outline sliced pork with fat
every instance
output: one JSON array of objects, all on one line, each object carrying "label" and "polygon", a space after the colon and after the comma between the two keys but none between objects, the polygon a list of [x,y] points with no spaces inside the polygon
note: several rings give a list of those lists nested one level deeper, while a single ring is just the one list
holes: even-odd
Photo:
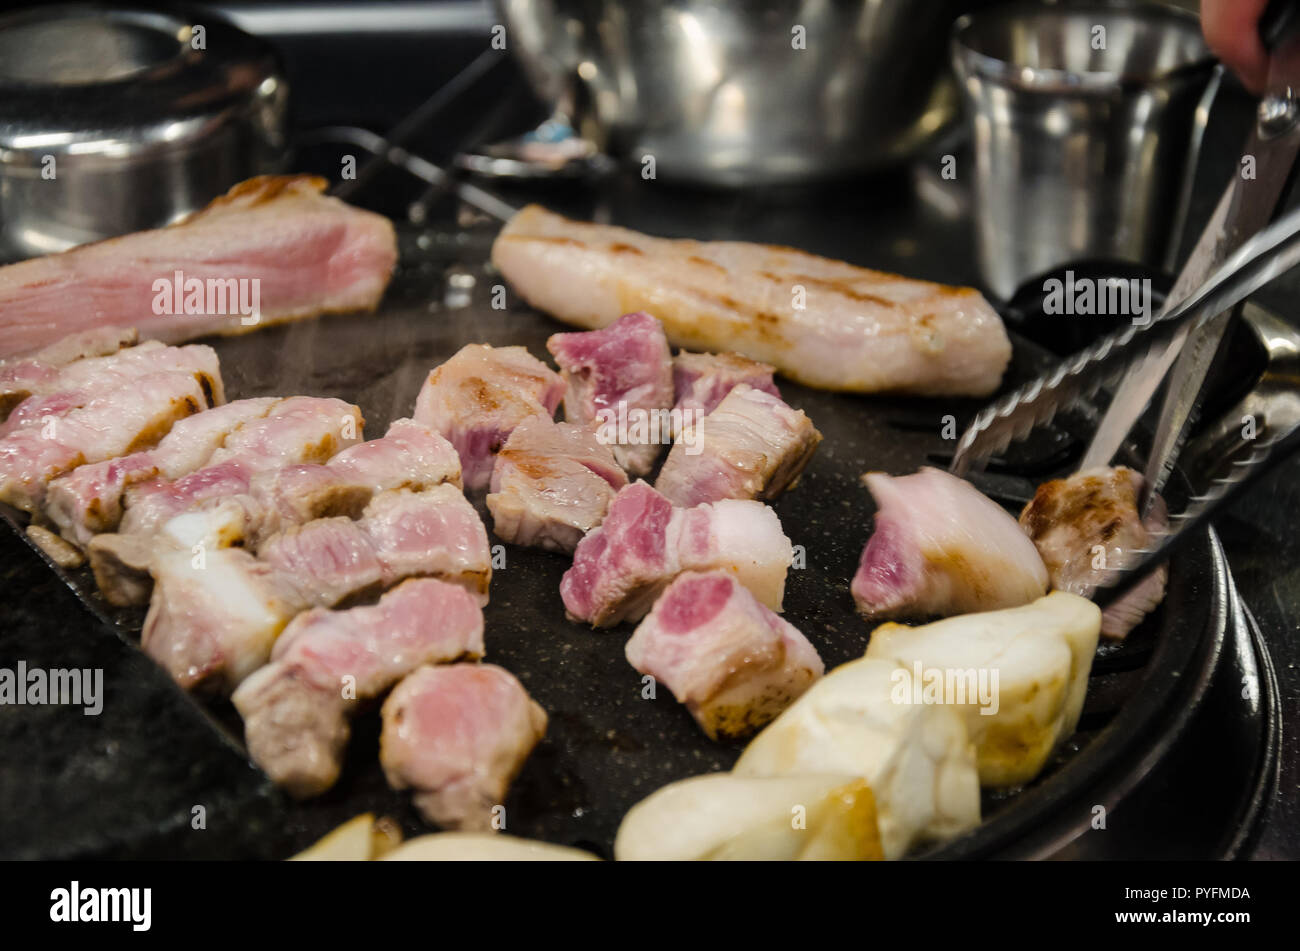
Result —
[{"label": "sliced pork with fat", "polygon": [[[648,475],[671,434],[671,425],[650,426],[651,419],[670,421],[669,411],[674,403],[673,363],[661,322],[645,312],[626,314],[603,329],[577,333],[552,334],[546,345],[560,367],[567,387],[564,399],[566,421],[598,427],[602,440],[612,447],[616,461],[633,477]],[[661,431],[661,439],[652,439],[654,429]],[[639,430],[643,438],[634,438]]]},{"label": "sliced pork with fat", "polygon": [[[1165,528],[1166,517],[1163,499],[1154,499],[1145,523],[1139,516],[1137,507],[1144,480],[1140,473],[1125,467],[1101,467],[1042,484],[1020,516],[1020,524],[1033,540],[1049,572],[1053,588],[1090,598],[1109,570],[1119,569],[1153,543],[1156,534]],[[1101,634],[1109,639],[1121,639],[1164,599],[1168,567],[1162,564],[1138,585],[1103,612]]]},{"label": "sliced pork with fat", "polygon": [[640,480],[621,490],[612,502],[603,523],[584,537],[575,551],[573,564],[564,575],[559,588],[569,617],[603,627],[643,617],[663,589],[681,572],[721,570],[733,575],[770,609],[780,611],[786,574],[793,559],[793,549],[774,511],[759,501],[729,500],[688,508],[675,508],[665,497]]},{"label": "sliced pork with fat", "polygon": [[485,502],[494,519],[494,533],[507,542],[571,553],[585,533],[601,523],[616,492],[627,484],[627,477],[608,446],[600,442],[590,429],[569,423],[556,423],[541,415],[525,419],[513,432],[497,456],[489,494]]},{"label": "sliced pork with fat", "polygon": [[41,511],[49,482],[81,465],[98,462],[155,445],[176,422],[208,407],[208,393],[194,373],[178,372],[151,373],[95,397],[84,405],[41,425],[24,427],[0,440],[0,500],[32,514]]},{"label": "sliced pork with fat", "polygon": [[788,406],[778,397],[741,383],[730,391],[711,413],[677,438],[654,486],[676,505],[690,506],[722,499],[772,499],[795,485],[823,437],[804,413]]},{"label": "sliced pork with fat", "polygon": [[298,798],[319,795],[336,782],[349,733],[349,718],[361,702],[378,697],[401,678],[422,665],[483,657],[483,613],[475,598],[462,587],[432,579],[408,579],[384,595],[376,605],[337,611],[315,608],[297,616],[276,640],[270,663],[253,673],[231,697],[244,720],[248,753],[272,780]]},{"label": "sliced pork with fat", "polygon": [[710,739],[744,737],[766,724],[799,696],[825,671],[818,653],[799,630],[763,605],[730,574],[683,572],[665,590],[624,648],[630,665],[667,686],[679,702],[684,704]]},{"label": "sliced pork with fat", "polygon": [[547,715],[512,674],[494,665],[457,664],[439,667],[424,667],[407,676],[393,691],[383,706],[380,760],[389,783],[394,789],[414,789],[414,803],[428,821],[448,830],[492,831],[495,807],[502,806],[510,785],[546,729]]},{"label": "sliced pork with fat", "polygon": [[660,320],[672,345],[699,350],[734,351],[775,366],[784,376],[810,386],[843,391],[985,396],[996,390],[1011,356],[1011,346],[999,316],[977,290],[942,285],[869,270],[784,247],[737,242],[705,242],[656,238],[623,228],[573,221],[532,205],[518,212],[502,230],[492,248],[492,261],[525,301],[567,323],[589,329],[603,328],[627,310],[647,310]]},{"label": "sliced pork with fat", "polygon": [[[0,356],[31,352],[66,335],[126,324],[136,327],[143,336],[173,342],[216,333],[240,333],[279,322],[325,313],[371,310],[378,304],[397,260],[395,232],[389,219],[323,195],[327,182],[310,176],[265,176],[241,183],[200,211],[169,227],[130,234],[0,268]],[[198,287],[201,305],[174,314],[176,297],[189,298]],[[258,281],[255,300],[250,281]]]},{"label": "sliced pork with fat", "polygon": [[311,607],[335,607],[347,601],[382,591],[408,577],[434,577],[464,587],[481,604],[486,604],[492,564],[486,532],[474,509],[453,485],[441,485],[421,493],[400,489],[376,495],[357,522],[347,518],[321,519],[272,537],[257,556],[239,548],[164,551],[151,562],[155,584],[143,635],[143,648],[185,688],[207,683],[230,689],[267,661],[276,638],[293,616]]},{"label": "sliced pork with fat", "polygon": [[534,414],[552,418],[565,389],[562,378],[521,346],[495,348],[488,345],[474,344],[466,346],[430,373],[420,391],[413,416],[415,420],[434,429],[450,441],[460,455],[465,489],[478,490],[489,486],[496,454],[517,425]]},{"label": "sliced pork with fat", "polygon": [[748,358],[736,353],[698,353],[682,351],[673,360],[674,385],[676,397],[674,406],[684,418],[699,418],[711,413],[729,392],[741,383],[779,398],[780,394],[773,380],[774,367]]},{"label": "sliced pork with fat", "polygon": [[116,530],[123,513],[123,500],[127,489],[133,485],[154,478],[175,480],[204,465],[232,431],[247,423],[265,416],[278,401],[275,397],[234,401],[190,416],[177,422],[153,449],[82,466],[50,483],[46,500],[46,514],[66,539],[85,548],[94,534]]},{"label": "sliced pork with fat", "polygon": [[897,478],[874,472],[864,478],[878,506],[873,533],[865,546],[850,588],[860,613],[872,619],[944,616],[1020,606],[1040,597],[1047,592],[1048,574],[1037,551],[1009,514],[967,482],[928,466],[914,474]]},{"label": "sliced pork with fat", "polygon": [[135,345],[139,338],[136,328],[108,326],[65,336],[28,357],[0,361],[0,421],[4,420],[15,406],[31,395],[48,393],[56,387],[61,368],[79,360],[112,354],[123,348]]}]

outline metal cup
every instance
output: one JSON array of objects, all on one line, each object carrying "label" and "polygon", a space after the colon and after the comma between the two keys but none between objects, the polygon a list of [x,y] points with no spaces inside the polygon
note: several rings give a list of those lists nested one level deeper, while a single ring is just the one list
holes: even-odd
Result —
[{"label": "metal cup", "polygon": [[1026,279],[1080,258],[1129,260],[1170,271],[1186,212],[1196,155],[1218,73],[1193,15],[1153,4],[1098,2],[1058,6],[1015,4],[961,17],[953,27],[952,56],[973,124],[974,190],[979,265],[984,282],[995,294],[1008,299]]}]

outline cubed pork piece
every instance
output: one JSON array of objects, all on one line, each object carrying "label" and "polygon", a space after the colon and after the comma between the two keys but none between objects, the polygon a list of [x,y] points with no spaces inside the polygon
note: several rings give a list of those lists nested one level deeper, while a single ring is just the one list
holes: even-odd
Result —
[{"label": "cubed pork piece", "polygon": [[773,380],[774,368],[770,365],[753,360],[736,353],[699,353],[680,351],[673,360],[674,387],[676,396],[674,408],[682,418],[693,422],[711,413],[736,386],[745,384],[776,397],[781,396]]},{"label": "cubed pork piece", "polygon": [[230,402],[179,420],[155,448],[82,466],[50,482],[46,499],[46,515],[59,529],[64,538],[84,548],[95,534],[115,530],[122,518],[125,491],[133,485],[151,479],[175,480],[203,466],[231,432],[250,421],[264,417],[279,400],[275,398],[257,398]]},{"label": "cubed pork piece", "polygon": [[[1042,484],[1020,516],[1020,524],[1034,542],[1046,566],[1054,589],[1089,598],[1109,572],[1119,569],[1153,543],[1168,524],[1163,500],[1156,496],[1145,520],[1140,519],[1137,507],[1144,481],[1141,474],[1123,466],[1094,469]],[[1164,600],[1168,566],[1161,564],[1128,593],[1102,612],[1101,636],[1111,639],[1122,639]]]},{"label": "cubed pork piece", "polygon": [[633,477],[648,475],[671,436],[670,411],[674,402],[673,362],[661,322],[644,312],[626,314],[608,326],[598,330],[554,334],[546,345],[561,369],[567,388],[564,399],[566,421],[598,427],[602,440],[610,444],[618,463]]},{"label": "cubed pork piece", "polygon": [[748,736],[774,718],[825,672],[817,651],[800,631],[759,602],[734,576],[723,572],[687,572],[678,576],[664,591],[625,647],[627,659],[634,668],[664,684],[687,708],[710,739]]},{"label": "cubed pork piece", "polygon": [[170,372],[192,374],[205,394],[205,405],[219,405],[224,402],[224,388],[217,355],[209,346],[168,347],[158,342],[147,342],[105,357],[81,360],[63,367],[45,392],[30,396],[17,405],[0,426],[0,437],[65,416],[72,411],[84,407],[97,398],[148,376]]},{"label": "cubed pork piece", "polygon": [[654,486],[676,505],[690,506],[722,499],[772,499],[796,484],[823,437],[804,413],[788,406],[778,396],[741,384],[732,389],[709,415],[679,434]]},{"label": "cubed pork piece", "polygon": [[431,371],[419,393],[413,417],[416,421],[434,429],[450,441],[460,455],[465,490],[481,490],[489,485],[496,455],[516,426],[531,415],[553,416],[565,390],[562,378],[521,346],[497,347],[474,343],[463,348],[443,364]]},{"label": "cubed pork piece", "polygon": [[639,481],[621,490],[613,501],[603,523],[584,537],[575,551],[573,566],[563,576],[560,591],[569,617],[603,627],[643,617],[665,587],[681,572],[719,570],[732,574],[771,610],[781,611],[786,573],[794,557],[791,542],[784,534],[774,510],[753,500],[724,500],[687,509],[678,508],[644,482]]},{"label": "cubed pork piece", "polygon": [[116,389],[109,389],[84,405],[38,426],[26,426],[0,440],[0,500],[34,515],[42,510],[48,484],[54,479],[80,466],[155,446],[177,421],[207,408],[209,395],[194,374],[183,372],[160,372],[140,377]]},{"label": "cubed pork piece", "polygon": [[[492,563],[485,530],[475,510],[454,486],[445,484],[419,493],[400,489],[375,495],[358,522],[347,518],[320,519],[270,538],[257,556],[239,548],[172,549],[154,557],[151,563],[155,584],[142,638],[144,649],[185,688],[206,684],[231,690],[267,660],[276,637],[296,614],[311,607],[335,607],[387,589],[407,577],[434,577],[464,587],[480,605],[486,604]],[[208,593],[203,583],[217,565],[232,592],[243,589],[260,592],[229,603]],[[266,606],[250,616],[249,605]]]},{"label": "cubed pork piece", "polygon": [[96,328],[83,332],[70,334],[27,357],[0,361],[0,421],[4,421],[16,405],[31,396],[48,393],[57,388],[57,381],[63,367],[80,360],[110,355],[126,347],[135,346],[140,336],[135,328],[110,326]]},{"label": "cubed pork piece", "polygon": [[493,517],[495,535],[508,542],[572,554],[582,536],[601,522],[617,491],[627,485],[627,478],[608,445],[602,444],[590,429],[569,423],[556,423],[540,415],[524,420],[513,432],[497,456],[487,506]]},{"label": "cubed pork piece", "polygon": [[1032,602],[1047,592],[1048,575],[1041,558],[1011,515],[966,481],[928,466],[914,474],[897,478],[874,472],[864,478],[877,504],[874,531],[865,547],[850,588],[860,613],[871,619],[939,617],[1014,607]]},{"label": "cubed pork piece", "polygon": [[380,696],[402,677],[421,666],[483,657],[483,613],[475,598],[462,587],[433,579],[408,579],[384,595],[377,604],[340,611],[315,608],[297,616],[277,639],[269,663],[248,677],[231,698],[243,718],[249,755],[276,783],[298,799],[318,795],[330,788],[338,778],[343,752],[350,734],[349,719],[360,703]]},{"label": "cubed pork piece", "polygon": [[414,804],[428,821],[446,830],[492,831],[495,806],[502,806],[510,785],[546,729],[547,715],[511,673],[495,665],[457,664],[449,666],[419,668],[397,685],[383,706],[380,760],[389,783],[394,789],[414,789]]}]

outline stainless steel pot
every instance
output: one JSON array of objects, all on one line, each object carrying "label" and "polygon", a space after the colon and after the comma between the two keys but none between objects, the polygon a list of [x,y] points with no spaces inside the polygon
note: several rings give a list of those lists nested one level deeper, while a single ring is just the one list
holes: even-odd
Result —
[{"label": "stainless steel pot", "polygon": [[702,0],[500,0],[508,46],[520,59],[538,94],[572,115],[576,128],[613,154],[639,162],[652,155],[656,177],[728,185],[806,181],[897,163],[943,129],[954,116],[958,103],[945,66],[946,30],[965,4],[957,0],[735,0],[725,3]]},{"label": "stainless steel pot", "polygon": [[16,258],[62,250],[81,243],[167,223],[198,208],[242,179],[279,168],[284,149],[287,86],[274,56],[266,45],[211,14],[122,10],[80,4],[48,6],[0,17],[0,255]]}]

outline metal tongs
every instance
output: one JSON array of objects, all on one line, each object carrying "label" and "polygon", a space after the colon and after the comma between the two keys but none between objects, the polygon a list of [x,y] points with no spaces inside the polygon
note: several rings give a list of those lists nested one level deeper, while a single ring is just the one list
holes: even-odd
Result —
[{"label": "metal tongs", "polygon": [[[1167,384],[1146,470],[1140,509],[1144,518],[1172,471],[1201,400],[1204,381],[1230,323],[1247,297],[1300,262],[1300,208],[1268,225],[1292,177],[1300,147],[1300,2],[1272,0],[1260,22],[1260,37],[1271,56],[1267,89],[1235,174],[1179,276],[1160,314],[1144,326],[1136,324],[1106,337],[1049,373],[984,409],[960,439],[949,470],[960,477],[1071,406],[1080,404],[1119,378],[1120,383],[1084,457],[1080,470],[1108,465],[1141,418],[1160,384]],[[1103,571],[1093,600],[1105,607],[1132,587],[1231,498],[1300,446],[1300,426],[1288,418],[1286,425],[1243,434],[1226,475],[1215,478],[1154,536],[1148,549],[1130,552]]]}]

